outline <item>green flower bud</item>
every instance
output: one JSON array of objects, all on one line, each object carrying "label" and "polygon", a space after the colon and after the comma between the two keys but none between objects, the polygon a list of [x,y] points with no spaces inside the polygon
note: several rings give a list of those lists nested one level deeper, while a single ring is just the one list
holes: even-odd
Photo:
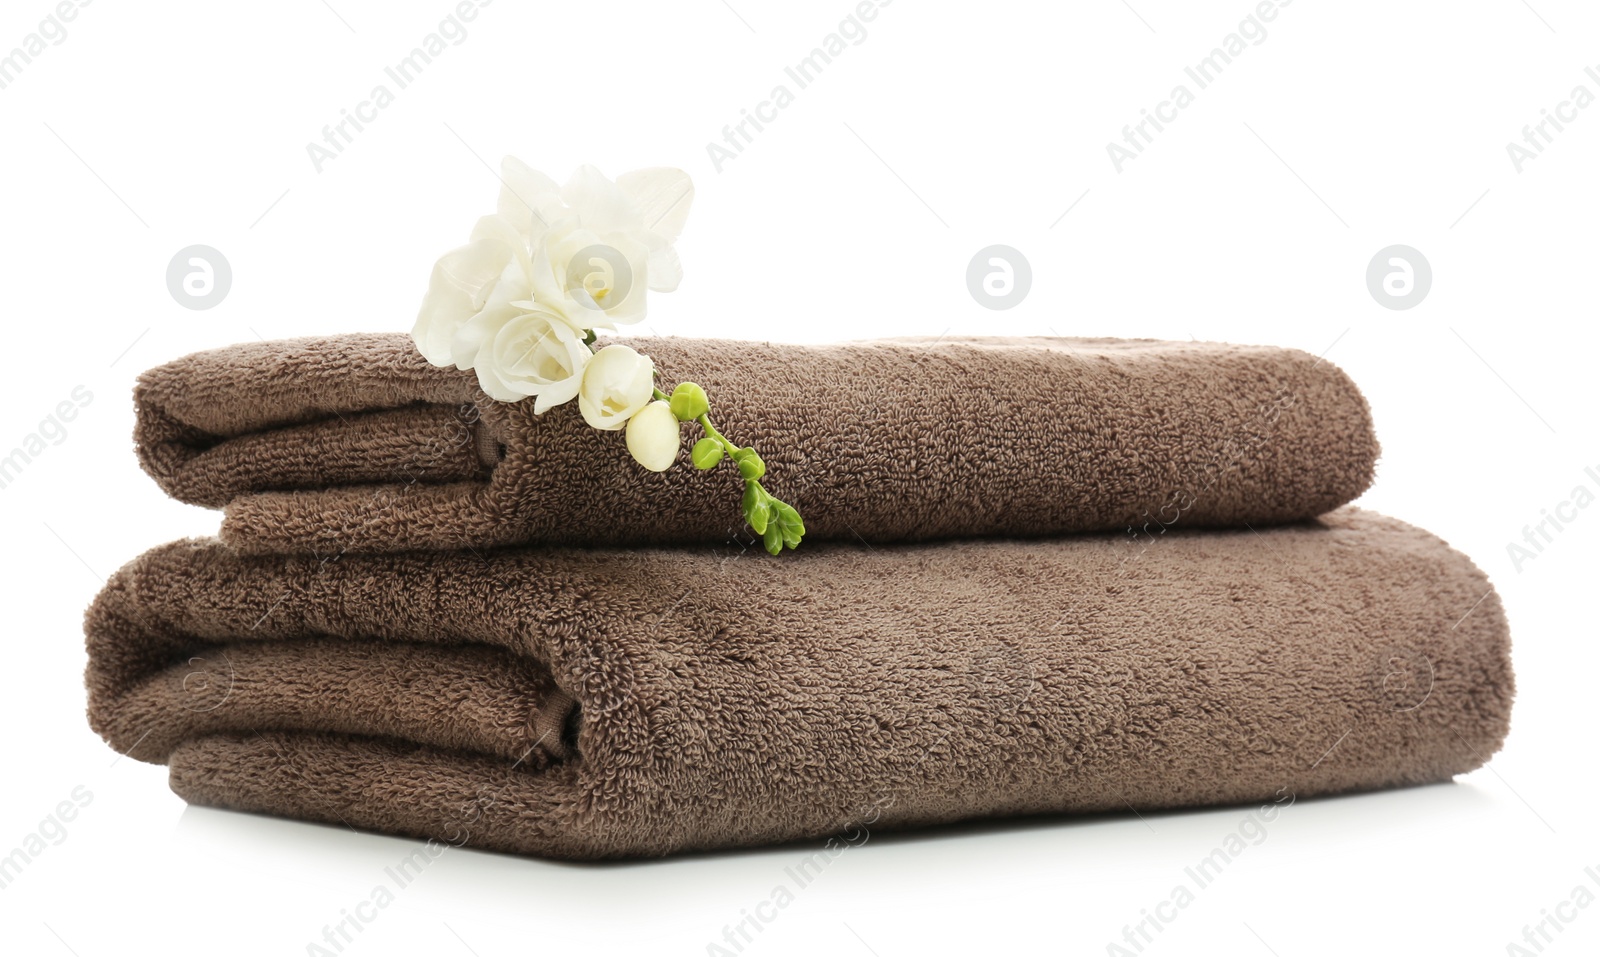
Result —
[{"label": "green flower bud", "polygon": [[702,470],[708,470],[718,465],[725,455],[723,445],[714,439],[707,437],[696,442],[691,451],[691,459],[696,468]]},{"label": "green flower bud", "polygon": [[754,482],[747,482],[743,500],[744,515],[751,528],[759,535],[764,535],[769,525],[771,513],[768,499],[759,485]]},{"label": "green flower bud", "polygon": [[756,481],[765,475],[765,464],[753,448],[747,447],[737,452],[735,457],[741,476],[747,481]]},{"label": "green flower bud", "polygon": [[802,521],[798,513],[792,506],[777,500],[773,500],[773,508],[775,513],[774,522],[779,528],[784,544],[791,549],[797,547],[803,537],[805,529]]},{"label": "green flower bud", "polygon": [[675,416],[681,421],[691,421],[707,413],[709,409],[708,396],[702,387],[692,382],[682,382],[674,389],[670,398],[670,407]]},{"label": "green flower bud", "polygon": [[781,552],[784,546],[784,541],[777,525],[773,524],[768,526],[763,536],[765,548],[772,555],[776,556]]}]

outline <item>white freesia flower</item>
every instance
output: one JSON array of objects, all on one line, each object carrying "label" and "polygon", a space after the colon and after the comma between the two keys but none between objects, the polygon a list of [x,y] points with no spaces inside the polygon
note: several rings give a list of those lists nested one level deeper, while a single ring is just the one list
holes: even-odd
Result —
[{"label": "white freesia flower", "polygon": [[645,316],[646,290],[673,291],[681,280],[681,267],[673,247],[693,199],[693,184],[682,170],[658,169],[635,171],[613,183],[592,166],[579,169],[560,194],[569,215],[551,222],[533,256],[533,281],[536,298],[555,304],[572,320],[586,327],[635,323]]},{"label": "white freesia flower", "polygon": [[581,329],[637,322],[645,316],[647,290],[672,291],[681,279],[681,267],[673,246],[693,202],[693,186],[686,172],[672,169],[648,169],[625,174],[614,183],[592,167],[581,167],[564,188],[510,156],[502,162],[502,186],[495,214],[479,219],[468,244],[446,254],[437,262],[412,334],[420,351],[433,365],[452,365],[455,334],[476,316],[508,303],[535,300]]},{"label": "white freesia flower", "polygon": [[493,305],[474,316],[458,330],[451,347],[456,366],[476,372],[481,389],[494,399],[511,403],[534,395],[534,414],[540,414],[577,396],[587,364],[594,356],[584,339],[584,333],[556,313],[531,301]]},{"label": "white freesia flower", "polygon": [[600,350],[588,363],[584,371],[578,395],[580,410],[586,422],[594,428],[605,430],[619,430],[651,400],[654,391],[653,364],[651,359],[624,345],[610,345]]},{"label": "white freesia flower", "polygon": [[626,445],[635,460],[649,470],[663,472],[670,468],[676,460],[681,442],[679,423],[668,402],[657,400],[649,403],[628,420],[626,428]]},{"label": "white freesia flower", "polygon": [[674,245],[685,223],[694,198],[694,187],[688,173],[674,168],[650,168],[622,174],[617,180],[617,186],[631,201],[647,231],[646,244],[651,250],[649,265],[649,289],[660,292],[673,292],[682,280],[682,268]]},{"label": "white freesia flower", "polygon": [[585,328],[635,323],[645,316],[649,250],[643,242],[626,232],[601,233],[579,224],[578,217],[570,217],[547,231],[535,254],[532,267],[533,297],[556,307],[573,322]]},{"label": "white freesia flower", "polygon": [[575,398],[586,424],[603,431],[625,430],[627,451],[643,468],[662,473],[673,466],[682,451],[682,422],[694,420],[704,434],[689,457],[696,469],[707,470],[730,458],[745,486],[742,504],[746,521],[772,555],[797,546],[806,532],[798,512],[761,486],[766,467],[753,448],[736,448],[712,425],[706,391],[694,382],[679,382],[670,401],[655,388],[653,360],[620,343],[594,352],[595,330],[644,319],[648,291],[674,291],[683,274],[674,246],[695,195],[688,174],[676,169],[641,169],[611,180],[592,167],[581,167],[564,187],[509,156],[502,162],[502,187],[494,213],[478,220],[467,244],[445,254],[436,263],[412,333],[419,353],[432,365],[474,371],[485,395],[510,404],[533,396],[535,416]]},{"label": "white freesia flower", "polygon": [[419,351],[434,366],[452,366],[452,344],[459,327],[488,306],[490,295],[510,263],[514,253],[508,246],[484,237],[445,254],[436,264],[412,334]]},{"label": "white freesia flower", "polygon": [[508,223],[510,227],[525,238],[530,248],[554,220],[565,212],[565,205],[560,197],[561,189],[550,177],[529,167],[519,159],[507,155],[502,161],[500,178],[502,185],[497,202],[496,215]]},{"label": "white freesia flower", "polygon": [[498,305],[532,299],[532,257],[535,244],[541,239],[550,219],[565,214],[558,187],[553,181],[510,156],[502,162],[502,187],[496,213],[479,219],[467,244],[444,255],[436,265],[413,331],[419,350],[434,366],[452,365],[452,345],[457,331],[473,317]]}]

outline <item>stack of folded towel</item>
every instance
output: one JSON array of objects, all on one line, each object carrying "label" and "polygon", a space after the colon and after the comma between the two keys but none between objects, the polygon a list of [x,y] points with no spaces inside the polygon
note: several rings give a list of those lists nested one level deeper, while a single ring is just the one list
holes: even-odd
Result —
[{"label": "stack of folded towel", "polygon": [[1259,801],[1446,780],[1486,762],[1506,735],[1513,689],[1506,618],[1484,574],[1432,534],[1347,505],[1371,483],[1378,450],[1364,399],[1332,364],[1294,350],[1199,343],[1077,339],[899,339],[820,347],[709,340],[628,339],[674,381],[695,380],[716,397],[719,427],[763,450],[769,488],[806,517],[803,546],[772,558],[729,520],[742,487],[731,470],[646,472],[631,461],[618,433],[589,429],[571,403],[543,413],[484,399],[470,373],[429,366],[404,335],[355,335],[247,345],[198,354],[145,373],[137,387],[137,448],[145,468],[172,497],[225,510],[219,538],[165,544],[132,561],[110,580],[87,614],[89,721],[119,752],[170,766],[171,787],[188,801],[560,858],[607,858],[804,839],[1011,814],[1136,810]]}]

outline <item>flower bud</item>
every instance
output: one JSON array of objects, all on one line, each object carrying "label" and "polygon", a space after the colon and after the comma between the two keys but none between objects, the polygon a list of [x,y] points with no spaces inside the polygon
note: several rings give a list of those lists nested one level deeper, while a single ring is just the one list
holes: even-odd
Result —
[{"label": "flower bud", "polygon": [[680,446],[681,439],[678,419],[674,416],[668,402],[652,401],[629,419],[626,426],[626,442],[629,452],[645,468],[658,472],[666,471],[675,462]]},{"label": "flower bud", "polygon": [[751,528],[759,535],[763,534],[768,526],[770,513],[768,503],[768,497],[764,495],[758,484],[751,482],[747,482],[742,502],[744,515]]},{"label": "flower bud", "polygon": [[672,392],[670,402],[672,412],[681,421],[693,420],[709,411],[709,401],[704,389],[694,382],[682,382]]},{"label": "flower bud", "polygon": [[746,447],[734,456],[741,475],[746,481],[754,481],[760,479],[765,473],[765,467],[763,461],[753,448]]},{"label": "flower bud", "polygon": [[699,440],[691,449],[691,460],[696,468],[702,470],[708,470],[718,465],[724,456],[724,448],[717,440],[707,437]]},{"label": "flower bud", "polygon": [[578,396],[581,414],[589,425],[600,430],[615,430],[623,428],[650,400],[653,393],[653,361],[624,345],[609,345],[593,355],[584,369]]}]

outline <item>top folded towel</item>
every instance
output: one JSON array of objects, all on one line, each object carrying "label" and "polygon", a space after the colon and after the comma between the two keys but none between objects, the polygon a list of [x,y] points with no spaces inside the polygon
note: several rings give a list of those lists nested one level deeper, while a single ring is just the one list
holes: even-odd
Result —
[{"label": "top folded towel", "polygon": [[[1313,517],[1355,499],[1372,481],[1378,449],[1366,403],[1349,378],[1331,364],[1299,350],[1196,342],[1054,338],[893,339],[817,346],[631,336],[626,342],[653,358],[666,383],[691,380],[707,387],[719,428],[736,442],[759,448],[767,466],[766,486],[805,516],[808,540],[915,541],[949,537],[1022,536],[1113,530],[1154,537],[1174,524],[1209,526],[1280,523]],[[362,334],[246,344],[192,355],[144,373],[136,389],[138,451],[143,466],[169,494],[183,501],[226,509],[221,538],[240,551],[325,554],[545,544],[687,544],[749,541],[734,521],[741,484],[733,470],[648,472],[630,459],[621,434],[590,429],[570,403],[535,417],[532,402],[499,403],[480,393],[472,373],[429,366],[406,335]]]}]

